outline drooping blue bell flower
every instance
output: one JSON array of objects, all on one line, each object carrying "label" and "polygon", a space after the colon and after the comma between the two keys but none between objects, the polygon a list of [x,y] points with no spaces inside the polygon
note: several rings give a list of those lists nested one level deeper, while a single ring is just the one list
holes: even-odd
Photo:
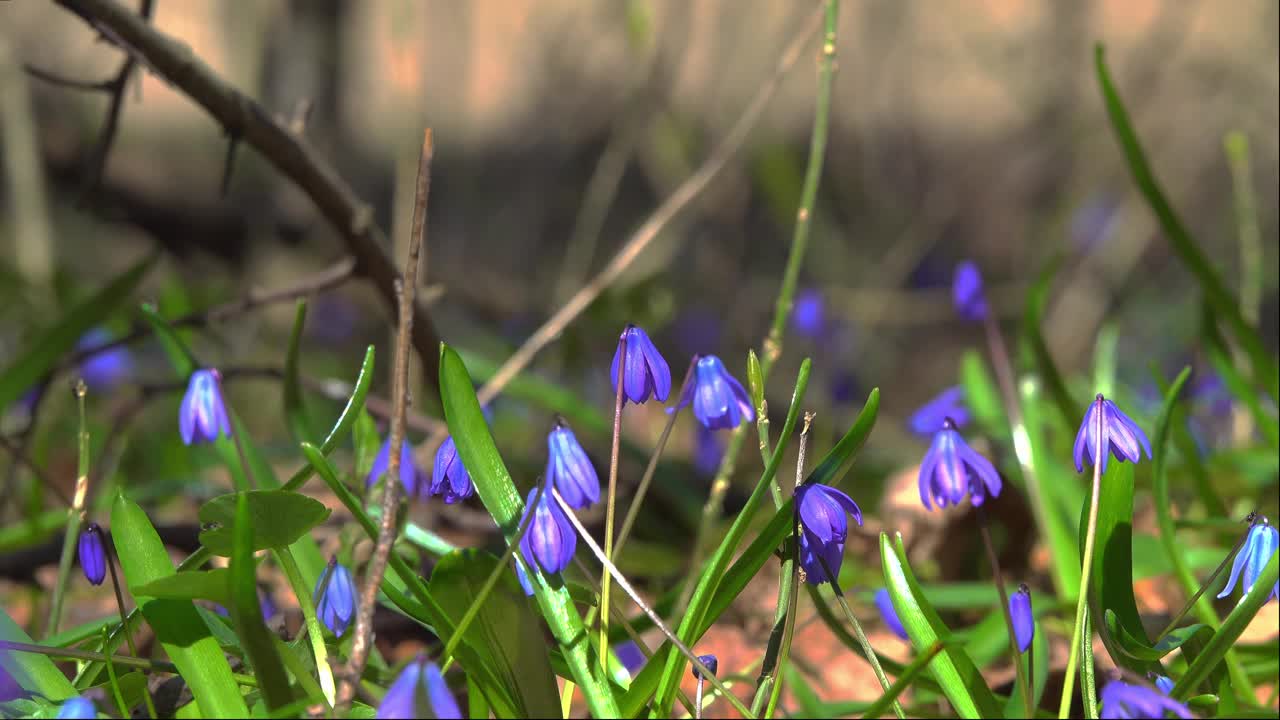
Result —
[{"label": "drooping blue bell flower", "polygon": [[75,696],[64,701],[55,717],[60,720],[91,720],[97,716],[96,709],[90,700],[82,696]]},{"label": "drooping blue bell flower", "polygon": [[550,489],[545,490],[535,506],[534,501],[538,488],[532,488],[526,501],[525,513],[534,512],[533,517],[520,543],[520,549],[526,562],[535,563],[545,572],[551,574],[559,573],[571,562],[576,550],[576,536],[575,529],[558,504],[550,496]]},{"label": "drooping blue bell flower", "polygon": [[600,496],[600,483],[595,469],[573,432],[563,420],[559,420],[547,436],[548,454],[545,477],[556,489],[570,507],[577,509],[588,507],[598,501]]},{"label": "drooping blue bell flower", "polygon": [[825,335],[827,328],[826,308],[822,294],[818,289],[809,288],[799,292],[795,297],[790,318],[792,326],[798,334],[813,339],[820,339]]},{"label": "drooping blue bell flower", "polygon": [[452,504],[470,498],[475,491],[473,482],[458,453],[455,442],[450,434],[441,444],[437,450],[434,460],[433,471],[429,487],[430,495],[441,496],[446,504]]},{"label": "drooping blue bell flower", "polygon": [[876,591],[874,600],[882,620],[887,628],[902,640],[909,640],[908,634],[896,612],[890,594],[886,588],[882,588]]},{"label": "drooping blue bell flower", "polygon": [[189,385],[179,408],[179,423],[181,435],[185,445],[215,441],[220,434],[231,435],[232,429],[221,391],[220,377],[216,369],[201,369],[193,372],[189,380]]},{"label": "drooping blue bell flower", "polygon": [[[108,391],[127,378],[133,367],[133,358],[128,349],[122,345],[108,350],[95,353],[81,362],[79,369],[82,377],[91,391]],[[94,328],[82,336],[77,346],[81,351],[103,346],[113,341],[111,334],[103,328]]]},{"label": "drooping blue bell flower", "polygon": [[[1230,596],[1239,580],[1241,586],[1241,603],[1248,593],[1252,591],[1257,579],[1280,545],[1280,531],[1270,525],[1268,518],[1261,517],[1248,529],[1245,542],[1234,559],[1227,584],[1217,596],[1220,599]],[[1267,602],[1276,599],[1280,588],[1280,581],[1274,585]]]},{"label": "drooping blue bell flower", "polygon": [[344,566],[338,563],[335,557],[330,560],[325,572],[318,579],[313,595],[317,615],[326,627],[339,638],[344,634],[355,614],[357,602],[357,592],[350,571]]},{"label": "drooping blue bell flower", "polygon": [[406,719],[430,717],[439,718],[463,718],[461,711],[436,663],[429,661],[424,655],[420,655],[406,666],[388,689],[376,711],[375,717],[379,719]]},{"label": "drooping blue bell flower", "polygon": [[1034,618],[1029,588],[1026,584],[1022,584],[1016,592],[1009,597],[1009,609],[1016,642],[1020,652],[1025,653],[1033,641],[1035,630]]},{"label": "drooping blue bell flower", "polygon": [[1143,685],[1131,684],[1119,680],[1115,680],[1108,683],[1102,691],[1100,699],[1100,717],[1104,720],[1124,720],[1142,718],[1163,718],[1167,712],[1172,712],[1180,718],[1193,719],[1192,714],[1185,704],[1175,701],[1159,691]]},{"label": "drooping blue bell flower", "polygon": [[[699,655],[698,659],[707,670],[714,676],[718,675],[718,660],[716,656],[712,654]],[[703,679],[701,670],[695,666],[691,666],[691,673],[695,680]]]},{"label": "drooping blue bell flower", "polygon": [[[420,481],[418,471],[414,464],[411,444],[406,437],[402,442],[398,474],[404,491],[408,498],[417,498],[420,490]],[[389,435],[384,441],[375,457],[366,481],[366,487],[371,487],[388,472],[390,462],[390,446],[391,440]]]},{"label": "drooping blue bell flower", "polygon": [[1101,432],[1101,472],[1106,473],[1109,453],[1122,463],[1126,460],[1136,463],[1140,461],[1144,450],[1148,458],[1153,457],[1147,437],[1140,427],[1112,402],[1099,393],[1087,409],[1076,437],[1073,449],[1073,456],[1078,472],[1083,472],[1086,463],[1095,464],[1100,459],[1093,456],[1097,453],[1099,432]]},{"label": "drooping blue bell flower", "polygon": [[977,322],[985,320],[988,313],[988,307],[983,288],[983,279],[976,263],[967,260],[958,264],[955,270],[953,285],[953,300],[956,311],[964,319]]},{"label": "drooping blue bell flower", "polygon": [[78,553],[79,563],[86,578],[95,586],[103,584],[105,576],[107,562],[101,529],[96,523],[90,523],[80,534],[78,544]]},{"label": "drooping blue bell flower", "polygon": [[863,523],[860,509],[848,495],[837,489],[817,483],[804,484],[796,490],[796,503],[802,526],[800,538],[800,563],[805,572],[806,583],[817,584],[835,580],[841,567],[848,530],[848,514],[859,526]]},{"label": "drooping blue bell flower", "polygon": [[699,357],[695,365],[693,382],[688,385],[677,407],[681,408],[692,403],[694,416],[708,429],[733,429],[743,422],[755,420],[755,416],[749,397],[741,384],[729,373],[720,359],[713,355]]},{"label": "drooping blue bell flower", "polygon": [[959,504],[968,493],[973,505],[980,507],[988,496],[997,497],[1002,489],[1002,482],[998,473],[989,461],[970,447],[956,429],[955,423],[947,417],[941,430],[934,435],[934,439],[921,464],[918,481],[921,500],[926,509],[932,510],[935,502],[940,509]]},{"label": "drooping blue bell flower", "polygon": [[660,402],[665,402],[671,390],[671,373],[667,363],[643,329],[629,323],[623,330],[611,365],[610,376],[614,392],[618,392],[619,364],[622,362],[623,398],[636,404],[643,404],[651,395]]},{"label": "drooping blue bell flower", "polygon": [[970,422],[970,413],[964,402],[964,392],[962,387],[955,386],[946,389],[920,407],[909,419],[908,424],[913,433],[925,437],[930,437],[944,427],[944,422],[949,416],[957,428],[964,428]]}]

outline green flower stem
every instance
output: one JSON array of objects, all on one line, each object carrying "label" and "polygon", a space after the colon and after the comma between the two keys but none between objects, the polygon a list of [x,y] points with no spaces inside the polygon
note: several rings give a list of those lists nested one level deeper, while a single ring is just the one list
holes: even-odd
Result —
[{"label": "green flower stem", "polygon": [[[615,415],[614,414],[606,512],[604,547],[606,557],[611,563],[613,559],[613,536],[618,477],[622,414],[624,406],[624,384],[626,365],[625,359],[620,357],[626,348],[624,339],[619,339],[618,348],[620,359],[616,381]],[[611,580],[610,573],[604,572],[601,579],[601,611],[599,615],[599,646],[598,655],[602,670],[607,674],[610,654],[608,639]]]},{"label": "green flower stem", "polygon": [[298,566],[288,547],[274,550],[276,561],[285,572],[303,614],[305,630],[309,637],[313,652],[321,688],[326,700],[332,708],[336,700],[336,685],[329,662],[321,624],[317,616],[311,596],[311,590],[305,582]]},{"label": "green flower stem", "polygon": [[[126,622],[127,616],[124,600],[114,560],[114,543],[109,547],[104,547],[106,564],[109,570],[114,594],[122,626]],[[154,720],[157,716],[153,701],[149,690],[144,688],[143,695],[145,704],[147,708],[149,717]],[[139,657],[132,635],[126,632],[125,637],[132,657]],[[103,645],[105,648],[110,636],[110,632],[107,625],[103,625],[101,629]],[[112,669],[108,667],[109,673]]]},{"label": "green flower stem", "polygon": [[[869,642],[858,620],[851,610],[834,574],[819,553],[813,554],[822,566],[825,574],[831,579],[830,586],[852,628],[856,638],[872,668],[883,691],[887,693],[891,691],[891,684],[879,662],[878,657]],[[906,717],[898,701],[894,700],[892,705],[895,714],[900,720]]]},{"label": "green flower stem", "polygon": [[1019,691],[1023,698],[1027,718],[1035,717],[1031,691],[1021,658],[1022,654],[1017,646],[1017,641],[1006,588],[999,560],[991,537],[988,518],[984,508],[980,506],[976,508],[979,521],[979,528],[993,573],[993,579],[997,589],[1006,626],[1010,653],[1015,667],[1016,683]]},{"label": "green flower stem", "polygon": [[75,492],[72,503],[67,512],[67,519],[49,617],[46,627],[46,637],[57,633],[78,536],[84,520],[84,505],[87,492],[89,465],[89,437],[86,424],[85,403],[87,387],[82,379],[77,381],[74,390],[77,397],[79,412],[78,451],[78,465]]},{"label": "green flower stem", "polygon": [[1092,573],[1093,557],[1100,501],[1104,439],[1103,412],[1099,410],[1094,413],[1096,426],[1096,445],[1094,455],[1093,477],[1084,553],[1083,554],[1081,578],[1074,625],[1059,710],[1059,720],[1065,720],[1069,715],[1077,665],[1082,645],[1081,635],[1085,625],[1085,614],[1088,601],[1087,595]]}]

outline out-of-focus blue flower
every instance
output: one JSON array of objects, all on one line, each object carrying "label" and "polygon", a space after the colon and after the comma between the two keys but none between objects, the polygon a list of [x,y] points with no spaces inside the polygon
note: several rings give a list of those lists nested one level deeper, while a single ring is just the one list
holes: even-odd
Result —
[{"label": "out-of-focus blue flower", "polygon": [[457,451],[456,445],[450,434],[441,444],[437,450],[434,460],[433,471],[429,486],[430,495],[442,496],[445,504],[452,504],[466,499],[474,495],[474,484]]},{"label": "out-of-focus blue flower", "polygon": [[951,418],[957,428],[964,428],[970,422],[970,414],[964,402],[964,389],[955,385],[943,391],[919,408],[909,419],[909,427],[916,434],[926,437],[930,437],[944,427],[945,418]]},{"label": "out-of-focus blue flower", "polygon": [[626,640],[614,646],[614,651],[619,661],[632,677],[643,668],[647,660],[635,642],[630,640]]},{"label": "out-of-focus blue flower", "polygon": [[406,719],[430,717],[439,718],[463,718],[460,709],[438,667],[421,655],[406,666],[388,689],[374,716],[380,719]]},{"label": "out-of-focus blue flower", "polygon": [[1166,676],[1160,675],[1156,675],[1154,679],[1154,683],[1159,691],[1168,696],[1172,691],[1175,685],[1175,681]]},{"label": "out-of-focus blue flower", "polygon": [[834,582],[840,571],[848,529],[847,515],[851,515],[858,525],[862,524],[861,512],[856,504],[848,495],[837,489],[817,483],[804,484],[796,490],[796,503],[802,526],[800,541],[800,563],[805,572],[805,581],[811,584],[818,584],[829,581]]},{"label": "out-of-focus blue flower", "polygon": [[983,280],[976,263],[967,260],[958,264],[956,268],[953,283],[953,300],[956,311],[962,318],[972,321],[982,321],[986,319],[988,312],[988,307],[983,288]]},{"label": "out-of-focus blue flower", "polygon": [[[1242,578],[1240,602],[1253,588],[1257,579],[1280,545],[1280,531],[1270,525],[1268,518],[1260,517],[1249,529],[1243,546],[1235,557],[1226,587],[1216,596],[1220,599],[1228,597]],[[1276,583],[1267,601],[1276,600],[1280,586],[1280,582]]]},{"label": "out-of-focus blue flower", "polygon": [[858,378],[853,372],[837,368],[830,382],[830,393],[833,403],[840,405],[849,404],[861,399],[862,395]]},{"label": "out-of-focus blue flower", "polygon": [[[414,464],[411,445],[406,437],[402,442],[399,469],[399,477],[406,496],[413,498],[417,497],[420,487],[419,474]],[[389,435],[384,441],[372,464],[366,483],[367,488],[373,485],[389,470],[390,448],[391,439]]]},{"label": "out-of-focus blue flower", "polygon": [[1141,458],[1144,449],[1149,459],[1152,455],[1147,437],[1140,427],[1112,402],[1099,393],[1086,411],[1074,443],[1073,456],[1078,472],[1083,472],[1085,463],[1095,464],[1099,459],[1094,456],[1097,451],[1100,431],[1101,435],[1101,472],[1106,473],[1109,453],[1122,463],[1126,460],[1137,463]]},{"label": "out-of-focus blue flower", "polygon": [[545,477],[557,490],[569,506],[578,509],[587,507],[599,501],[600,487],[598,476],[585,451],[570,428],[561,419],[547,436],[548,454]]},{"label": "out-of-focus blue flower", "polygon": [[[707,669],[714,676],[718,675],[718,660],[716,656],[711,654],[699,655],[698,659]],[[692,676],[697,680],[703,679],[701,670],[694,666],[690,668]]]},{"label": "out-of-focus blue flower", "polygon": [[188,388],[180,405],[179,414],[180,433],[185,444],[212,442],[221,434],[231,435],[231,425],[221,392],[220,377],[216,369],[201,369],[193,372],[189,380]]},{"label": "out-of-focus blue flower", "polygon": [[688,385],[677,407],[681,408],[692,403],[694,416],[708,429],[733,429],[744,421],[752,421],[755,417],[749,397],[741,384],[729,373],[720,359],[713,354],[698,358],[695,367],[693,382]]},{"label": "out-of-focus blue flower", "polygon": [[1000,476],[991,463],[967,444],[956,429],[953,420],[946,418],[942,429],[935,434],[930,449],[926,452],[919,471],[919,489],[922,502],[926,509],[933,510],[931,500],[941,508],[959,504],[968,493],[974,506],[980,506],[988,496],[997,497],[1002,487]]},{"label": "out-of-focus blue flower", "polygon": [[1222,378],[1218,373],[1210,371],[1199,375],[1192,381],[1188,394],[1199,405],[1205,409],[1211,416],[1222,417],[1229,416],[1233,408],[1233,396]]},{"label": "out-of-focus blue flower", "polygon": [[798,334],[814,339],[820,339],[825,333],[827,329],[827,321],[824,300],[821,292],[813,288],[809,288],[799,292],[796,296],[793,305],[791,315],[791,323]]},{"label": "out-of-focus blue flower", "polygon": [[104,545],[100,527],[95,523],[90,523],[80,534],[78,545],[78,552],[79,562],[86,578],[95,586],[103,584],[106,570],[106,558]]},{"label": "out-of-focus blue flower", "polygon": [[643,329],[629,323],[622,332],[611,366],[610,375],[614,392],[618,392],[619,362],[623,363],[622,371],[624,400],[639,404],[646,402],[651,394],[660,402],[666,402],[671,389],[671,376],[669,366]]},{"label": "out-of-focus blue flower", "polygon": [[1193,717],[1186,705],[1175,701],[1158,691],[1148,687],[1115,680],[1108,683],[1101,692],[1101,700],[1100,715],[1103,720],[1122,720],[1142,718],[1163,718],[1166,712],[1171,712],[1182,718],[1188,719]]},{"label": "out-of-focus blue flower", "polygon": [[896,612],[890,595],[887,589],[882,588],[876,591],[874,600],[885,626],[904,641],[910,639]]},{"label": "out-of-focus blue flower", "polygon": [[[258,594],[261,614],[264,621],[268,621],[278,614],[278,610],[271,595],[260,587],[258,587]],[[230,618],[229,610],[221,604],[214,603],[213,608],[216,613],[224,617]]]},{"label": "out-of-focus blue flower", "polygon": [[715,432],[698,423],[695,432],[694,457],[694,466],[700,473],[709,477],[713,476],[717,473],[724,454],[724,450],[717,437]]},{"label": "out-of-focus blue flower", "polygon": [[1012,620],[1015,639],[1020,652],[1025,653],[1033,641],[1035,630],[1034,618],[1028,585],[1022,584],[1019,588],[1009,599],[1009,609]]},{"label": "out-of-focus blue flower", "polygon": [[[94,354],[80,363],[80,373],[90,390],[104,391],[109,390],[128,377],[133,365],[132,355],[123,345]],[[109,332],[102,328],[94,328],[82,336],[77,346],[81,351],[106,345],[114,339]]]},{"label": "out-of-focus blue flower", "polygon": [[317,295],[311,302],[305,328],[308,336],[313,337],[328,345],[337,346],[347,342],[361,318],[360,311],[347,297],[339,292],[328,292]]},{"label": "out-of-focus blue flower", "polygon": [[576,550],[576,535],[574,527],[559,506],[550,495],[550,488],[546,489],[535,507],[534,503],[537,487],[531,489],[527,499],[525,511],[535,513],[520,543],[520,549],[527,563],[536,563],[548,574],[558,573],[570,564]]},{"label": "out-of-focus blue flower", "polygon": [[318,578],[313,597],[317,614],[324,625],[339,638],[344,634],[355,614],[356,606],[356,591],[350,571],[344,566],[338,563],[335,557],[330,560],[325,572]]},{"label": "out-of-focus blue flower", "polygon": [[59,719],[91,720],[97,716],[96,709],[90,700],[81,696],[77,696],[64,701],[55,717]]}]

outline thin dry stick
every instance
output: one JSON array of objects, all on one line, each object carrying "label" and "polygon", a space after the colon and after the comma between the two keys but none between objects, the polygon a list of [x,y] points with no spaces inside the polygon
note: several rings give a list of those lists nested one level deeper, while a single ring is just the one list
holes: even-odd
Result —
[{"label": "thin dry stick", "polygon": [[795,63],[821,24],[824,8],[818,7],[804,23],[800,32],[783,53],[772,76],[762,85],[736,123],[699,169],[678,187],[631,236],[627,242],[601,271],[529,337],[515,353],[509,357],[477,394],[482,406],[490,401],[552,341],[611,284],[615,281],[673,219],[702,192],[727,164],[743,143],[785,75]]},{"label": "thin dry stick", "polygon": [[[393,412],[391,417],[390,448],[400,448],[404,441],[405,409],[408,402],[408,368],[412,331],[415,296],[418,285],[418,267],[423,239],[433,151],[432,133],[429,128],[424,131],[409,242],[408,257],[400,285],[399,329],[395,351],[392,381]],[[387,472],[384,476],[379,534],[373,555],[367,566],[358,609],[356,627],[351,652],[338,694],[337,708],[347,708],[354,697],[372,642],[372,622],[378,589],[382,583],[393,542],[395,538],[399,483],[394,479],[399,477],[400,452],[389,452]]]},{"label": "thin dry stick", "polygon": [[[617,500],[617,479],[618,475],[622,413],[624,408],[625,377],[627,362],[624,356],[627,350],[625,337],[619,339],[617,348],[619,357],[614,417],[611,454],[608,485],[608,496],[606,505],[605,544],[605,555],[611,562],[613,559],[613,542],[615,511]],[[604,573],[601,579],[601,603],[602,611],[599,616],[599,649],[598,653],[602,669],[607,673],[609,656],[608,635],[611,579],[609,573]]]}]

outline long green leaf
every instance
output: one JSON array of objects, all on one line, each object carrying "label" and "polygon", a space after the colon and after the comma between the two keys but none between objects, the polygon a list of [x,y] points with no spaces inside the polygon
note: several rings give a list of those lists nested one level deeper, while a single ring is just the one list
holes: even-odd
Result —
[{"label": "long green leaf", "polygon": [[200,366],[194,355],[188,346],[162,316],[159,311],[153,304],[143,303],[140,308],[140,312],[151,327],[177,376],[181,378],[186,378]]},{"label": "long green leaf", "polygon": [[1025,345],[1034,359],[1042,380],[1046,386],[1065,427],[1073,427],[1082,406],[1073,401],[1053,358],[1042,333],[1044,308],[1047,303],[1052,281],[1059,263],[1056,257],[1046,265],[1028,289],[1021,331]]},{"label": "long green leaf", "polygon": [[[880,533],[880,546],[884,576],[896,612],[918,652],[924,652],[951,633],[933,608],[925,599],[907,561],[900,533],[892,544],[887,534]],[[1001,710],[972,661],[961,648],[946,647],[929,663],[930,671],[957,713],[964,718],[988,718],[1000,716]]]},{"label": "long green leaf", "polygon": [[[28,693],[41,696],[56,701],[64,700],[77,694],[73,686],[48,656],[39,654],[6,649],[0,649],[0,673],[15,686]],[[32,644],[33,640],[12,620],[4,609],[0,607],[0,641]]]},{"label": "long green leaf", "polygon": [[256,565],[254,557],[254,527],[252,526],[248,494],[241,493],[236,495],[233,551],[231,555],[227,591],[232,600],[229,610],[242,645],[254,670],[260,692],[268,709],[273,710],[286,705],[294,699],[294,694],[290,688],[283,662],[263,619],[256,583]]},{"label": "long green leaf", "polygon": [[[202,714],[209,717],[248,717],[248,711],[226,659],[211,632],[189,600],[161,599],[138,596],[137,601],[145,618],[192,692]],[[173,574],[174,569],[160,538],[142,509],[119,493],[114,502],[112,512],[112,538],[127,582],[131,587],[143,585]]]},{"label": "long green leaf", "polygon": [[296,306],[295,319],[290,336],[284,368],[283,391],[283,399],[286,421],[294,441],[299,442],[312,440],[312,424],[305,407],[301,389],[299,364],[301,340],[307,313],[307,304],[305,299],[299,299]]},{"label": "long green leaf", "polygon": [[226,568],[217,568],[209,571],[195,571],[169,575],[130,589],[133,594],[161,599],[207,599],[229,608],[232,601],[228,593],[230,571]]},{"label": "long green leaf", "polygon": [[1127,110],[1114,85],[1105,58],[1105,49],[1100,43],[1095,50],[1096,73],[1110,120],[1135,182],[1160,223],[1163,233],[1176,253],[1196,278],[1208,302],[1212,305],[1216,315],[1225,319],[1237,340],[1250,357],[1255,380],[1268,391],[1273,399],[1280,398],[1280,372],[1274,359],[1268,353],[1256,329],[1249,326],[1227,286],[1168,201],[1147,160],[1146,155],[1134,130]]},{"label": "long green leaf", "polygon": [[238,536],[241,498],[245,501],[250,533],[249,540],[252,551],[285,547],[306,536],[311,529],[327,520],[331,512],[323,503],[299,493],[280,490],[258,490],[221,495],[206,502],[198,509],[198,518],[204,530],[199,535],[200,543],[215,555],[231,556]]},{"label": "long green leaf", "polygon": [[948,640],[944,639],[936,642],[930,647],[912,659],[903,672],[893,683],[890,688],[875,701],[862,713],[865,718],[878,718],[885,714],[892,702],[908,687],[915,681],[918,676],[948,644]]},{"label": "long green leaf", "polygon": [[857,453],[867,440],[876,422],[880,397],[879,388],[872,388],[861,412],[851,427],[841,439],[824,457],[806,479],[805,483],[817,483],[833,486],[839,484],[841,477],[841,468]]},{"label": "long green leaf", "polygon": [[24,349],[0,374],[0,408],[8,408],[56,364],[89,330],[103,321],[131,295],[157,258],[153,254],[126,270],[97,292],[79,302],[62,314],[56,324],[31,341],[23,344]]}]

